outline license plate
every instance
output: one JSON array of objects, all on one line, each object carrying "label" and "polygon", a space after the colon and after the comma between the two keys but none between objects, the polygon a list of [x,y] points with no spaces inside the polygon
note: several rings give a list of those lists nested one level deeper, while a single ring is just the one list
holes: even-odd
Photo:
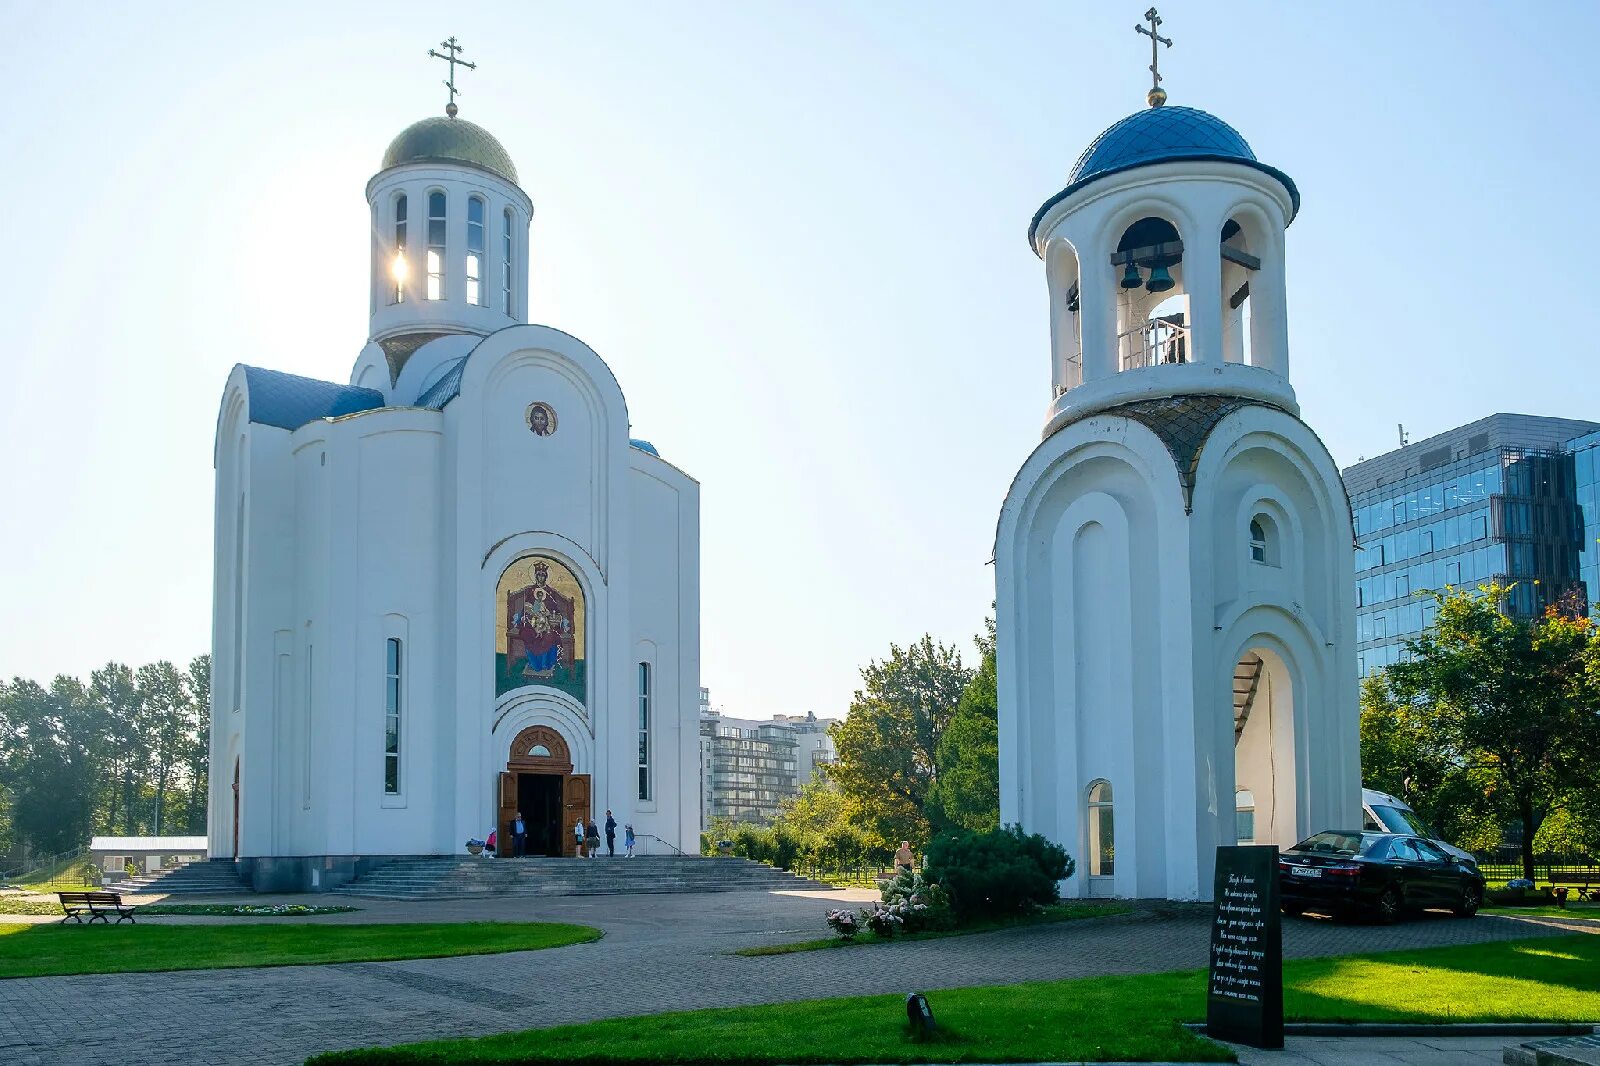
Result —
[{"label": "license plate", "polygon": [[1291,872],[1295,876],[1310,878],[1320,878],[1324,872],[1321,868],[1306,868],[1297,868]]}]

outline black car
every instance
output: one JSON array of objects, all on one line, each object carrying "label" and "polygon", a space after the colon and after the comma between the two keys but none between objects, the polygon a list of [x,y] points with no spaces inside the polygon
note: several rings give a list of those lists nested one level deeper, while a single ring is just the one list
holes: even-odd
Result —
[{"label": "black car", "polygon": [[1282,911],[1294,915],[1311,910],[1342,916],[1359,911],[1371,912],[1384,922],[1395,921],[1405,909],[1446,908],[1463,917],[1473,917],[1483,900],[1484,878],[1475,866],[1459,861],[1423,837],[1405,834],[1346,831],[1325,831],[1312,836],[1279,855],[1279,880]]}]

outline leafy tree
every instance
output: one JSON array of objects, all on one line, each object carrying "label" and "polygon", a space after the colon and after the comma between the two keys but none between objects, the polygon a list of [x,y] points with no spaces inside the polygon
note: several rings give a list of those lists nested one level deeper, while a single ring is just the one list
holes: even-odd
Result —
[{"label": "leafy tree", "polygon": [[148,746],[144,737],[142,708],[134,673],[128,666],[112,662],[93,672],[89,688],[101,712],[101,723],[97,733],[102,750],[116,783],[108,792],[108,809],[104,827],[134,836],[140,831],[135,811],[135,799],[147,756]]},{"label": "leafy tree", "polygon": [[187,673],[187,684],[193,706],[193,731],[184,749],[185,770],[189,788],[186,815],[187,832],[192,835],[203,835],[207,830],[206,818],[209,772],[211,684],[211,656],[203,653],[192,660]]},{"label": "leafy tree", "polygon": [[98,764],[91,745],[94,704],[87,691],[75,678],[57,677],[49,689],[22,678],[0,686],[0,772],[11,798],[10,820],[20,840],[47,853],[64,852],[85,844],[92,830]]},{"label": "leafy tree", "polygon": [[1439,608],[1434,625],[1408,643],[1409,659],[1390,665],[1386,677],[1392,699],[1418,717],[1420,734],[1429,750],[1452,766],[1480,773],[1490,799],[1515,813],[1523,827],[1521,850],[1524,876],[1532,878],[1535,840],[1545,820],[1585,787],[1592,788],[1600,742],[1600,652],[1592,620],[1554,608],[1533,619],[1516,619],[1498,609],[1506,590],[1491,584],[1474,593],[1452,590],[1433,594]]},{"label": "leafy tree", "polygon": [[940,741],[935,754],[937,777],[931,791],[929,819],[937,825],[951,825],[973,830],[989,830],[999,826],[999,794],[997,688],[994,619],[986,619],[986,633],[975,638],[981,655],[980,667],[963,692],[957,708]]},{"label": "leafy tree", "polygon": [[972,676],[954,646],[936,645],[928,635],[905,649],[891,644],[888,660],[872,662],[862,670],[864,687],[855,693],[847,718],[831,727],[838,759],[829,769],[829,776],[863,812],[867,823],[882,841],[927,840],[929,802],[937,777],[937,752],[940,741]]},{"label": "leafy tree", "polygon": [[168,660],[139,667],[135,677],[145,733],[143,738],[153,760],[153,833],[158,836],[163,832],[168,786],[184,756],[186,746],[192,734],[192,705],[186,677]]}]

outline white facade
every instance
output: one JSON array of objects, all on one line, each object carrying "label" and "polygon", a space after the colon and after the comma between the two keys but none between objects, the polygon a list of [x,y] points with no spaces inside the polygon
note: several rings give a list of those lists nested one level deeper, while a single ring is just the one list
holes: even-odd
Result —
[{"label": "white facade", "polygon": [[371,333],[346,386],[236,366],[224,389],[218,431],[210,854],[250,860],[257,886],[327,888],[373,856],[460,853],[467,838],[482,838],[530,796],[519,775],[552,779],[567,821],[613,810],[618,821],[692,851],[698,826],[699,484],[629,434],[629,412],[615,377],[594,350],[559,330],[525,323],[530,202],[498,142],[464,120],[436,118],[402,132],[367,188],[374,230]]},{"label": "white facade", "polygon": [[1016,476],[1000,514],[995,551],[1002,821],[1057,839],[1079,862],[1066,894],[1209,900],[1217,845],[1236,843],[1236,828],[1252,834],[1247,841],[1288,846],[1319,829],[1361,827],[1350,510],[1337,468],[1316,434],[1301,421],[1289,378],[1283,235],[1299,204],[1289,178],[1257,161],[1241,137],[1214,117],[1186,108],[1152,108],[1108,129],[1080,158],[1068,187],[1038,212],[1030,237],[1045,266],[1051,308],[1054,392],[1041,442]]}]

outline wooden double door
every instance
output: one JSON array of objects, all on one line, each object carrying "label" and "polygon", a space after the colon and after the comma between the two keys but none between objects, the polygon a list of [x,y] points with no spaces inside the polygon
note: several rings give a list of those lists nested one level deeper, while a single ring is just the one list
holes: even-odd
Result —
[{"label": "wooden double door", "polygon": [[520,810],[527,830],[527,855],[576,856],[574,827],[589,819],[591,806],[591,775],[574,773],[568,746],[557,731],[547,726],[533,726],[521,731],[512,743],[506,770],[498,775],[498,847],[500,856],[514,856],[512,823]]}]

